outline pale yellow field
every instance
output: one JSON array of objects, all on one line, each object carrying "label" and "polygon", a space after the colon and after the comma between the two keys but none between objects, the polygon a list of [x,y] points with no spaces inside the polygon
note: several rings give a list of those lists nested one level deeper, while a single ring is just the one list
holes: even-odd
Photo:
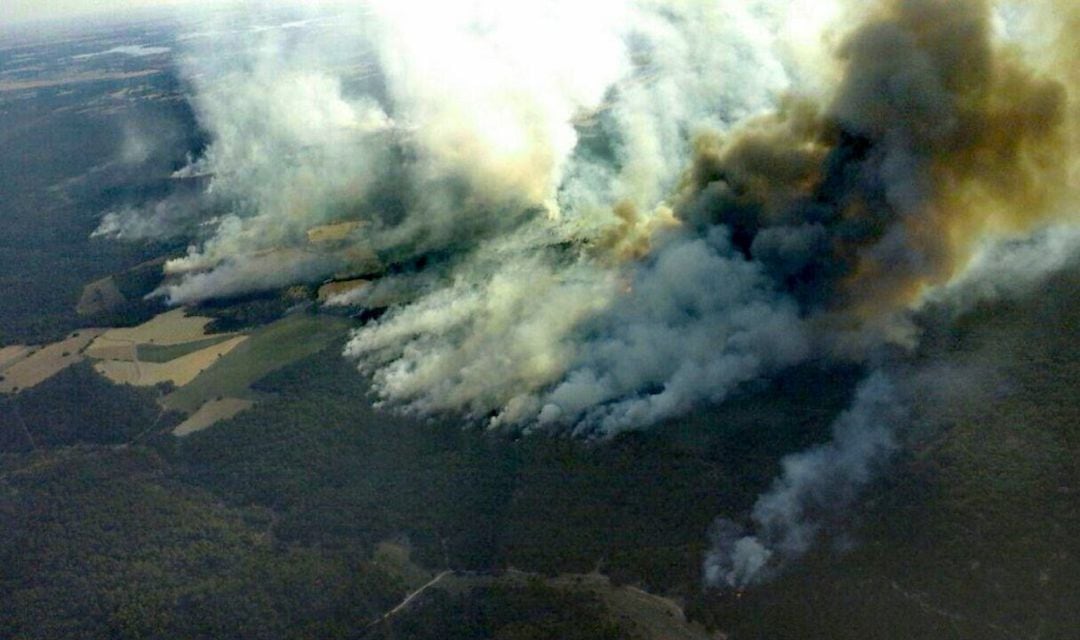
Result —
[{"label": "pale yellow field", "polygon": [[361,226],[362,223],[358,221],[346,221],[337,223],[324,225],[312,228],[307,231],[308,241],[313,244],[345,240],[354,231]]},{"label": "pale yellow field", "polygon": [[64,340],[45,346],[26,357],[12,364],[3,371],[4,380],[0,382],[0,393],[12,393],[33,387],[70,366],[84,359],[83,350],[104,330],[98,329],[84,329]]},{"label": "pale yellow field", "polygon": [[319,302],[325,302],[331,298],[370,285],[370,281],[365,279],[350,280],[331,282],[320,286],[317,294]]},{"label": "pale yellow field", "polygon": [[118,341],[108,338],[105,334],[98,338],[85,350],[84,354],[88,357],[101,360],[108,360],[131,361],[135,358],[136,344],[130,340]]},{"label": "pale yellow field", "polygon": [[0,348],[0,371],[13,364],[27,355],[34,349],[31,347],[20,345],[14,345]]},{"label": "pale yellow field", "polygon": [[107,80],[125,80],[158,74],[162,72],[158,68],[138,71],[128,72],[84,73],[54,78],[29,80],[0,81],[0,92],[18,91],[67,85],[76,83],[97,82]]},{"label": "pale yellow field", "polygon": [[254,402],[249,400],[234,398],[223,398],[209,401],[204,404],[193,414],[172,431],[175,436],[183,437],[207,428],[220,421],[228,419],[253,406]]},{"label": "pale yellow field", "polygon": [[106,345],[113,346],[118,342],[155,344],[160,345],[173,345],[200,339],[205,336],[205,327],[212,319],[198,316],[186,317],[184,308],[177,308],[157,316],[144,324],[135,327],[111,329],[103,335]]},{"label": "pale yellow field", "polygon": [[141,362],[131,360],[130,354],[126,360],[102,360],[94,365],[96,370],[114,383],[141,386],[151,386],[165,382],[171,382],[177,386],[182,386],[188,383],[218,359],[246,340],[247,336],[238,336],[226,341],[163,363]]}]

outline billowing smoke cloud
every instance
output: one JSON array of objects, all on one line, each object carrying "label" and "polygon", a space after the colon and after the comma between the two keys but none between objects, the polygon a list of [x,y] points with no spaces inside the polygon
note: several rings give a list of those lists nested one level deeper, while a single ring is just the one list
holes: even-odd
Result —
[{"label": "billowing smoke cloud", "polygon": [[988,246],[1017,257],[1031,232],[1057,238],[1075,228],[1078,118],[1076,73],[1068,56],[1075,32],[1035,28],[1048,10],[1075,17],[1076,9],[1063,1],[996,7],[987,0],[887,0],[860,4],[729,0],[642,0],[426,3],[375,0],[289,29],[229,30],[227,43],[200,36],[185,63],[198,118],[213,142],[178,177],[201,176],[210,183],[203,211],[189,218],[165,205],[147,217],[119,211],[103,219],[101,233],[138,238],[177,219],[197,231],[188,255],[169,261],[161,295],[178,304],[336,278],[374,278],[372,286],[337,296],[330,303],[387,311],[355,331],[348,348],[385,406],[422,414],[453,412],[496,428],[553,429],[600,435],[646,426],[723,399],[744,384],[810,358],[864,358],[884,341],[913,340],[907,315],[926,300],[959,291]]},{"label": "billowing smoke cloud", "polygon": [[200,25],[183,62],[197,116],[212,143],[175,178],[208,187],[197,203],[180,198],[105,215],[98,234],[132,239],[190,234],[188,253],[166,263],[166,282],[157,293],[178,305],[330,279],[371,281],[326,302],[371,312],[346,345],[383,406],[420,415],[453,414],[494,429],[548,430],[602,438],[672,419],[808,359],[852,359],[882,368],[859,385],[852,406],[835,420],[831,442],[782,459],[782,473],[745,520],[718,519],[704,567],[707,584],[739,589],[766,579],[825,537],[898,448],[910,420],[912,377],[882,354],[887,343],[913,346],[918,336],[911,314],[959,315],[986,299],[1021,296],[1049,275],[1079,261],[1080,77],[1075,59],[1080,8],[1069,0],[1014,3],[985,0],[878,0],[874,2],[749,0],[539,0],[535,2],[372,0],[278,28]]},{"label": "billowing smoke cloud", "polygon": [[[705,584],[715,588],[741,590],[772,579],[797,558],[837,536],[847,544],[846,520],[861,491],[888,468],[891,456],[907,443],[947,429],[968,406],[989,406],[1009,392],[1011,375],[1005,372],[1013,363],[1010,356],[986,348],[960,356],[946,351],[910,362],[893,362],[886,373],[879,369],[858,386],[852,405],[833,422],[831,441],[780,460],[781,472],[768,491],[759,497],[744,521],[727,517],[716,518],[709,532],[711,545],[703,562]],[[1021,239],[1000,240],[981,247],[963,273],[922,301],[918,313],[921,323],[948,323],[984,302],[1027,303],[1046,294],[1039,287],[1055,274],[1075,273],[1080,264],[1080,230],[1075,226],[1055,226]]]},{"label": "billowing smoke cloud", "polygon": [[465,408],[474,419],[492,415],[491,425],[575,428],[577,432],[612,434],[622,429],[645,426],[681,414],[704,401],[719,401],[741,384],[805,359],[811,347],[795,302],[775,289],[761,268],[734,250],[725,233],[720,228],[702,238],[676,233],[659,241],[658,250],[634,267],[614,272],[602,271],[588,261],[558,266],[540,256],[507,264],[495,249],[487,266],[471,261],[468,267],[481,269],[482,277],[458,272],[454,285],[440,289],[356,333],[347,351],[368,367],[383,398],[422,413]]},{"label": "billowing smoke cloud", "polygon": [[[948,307],[958,314],[983,300],[1018,296],[1049,273],[1076,263],[1075,102],[1071,107],[1065,83],[1039,75],[993,42],[993,13],[988,2],[895,1],[881,4],[840,45],[842,78],[831,100],[823,105],[797,100],[725,138],[702,139],[679,214],[696,225],[728,224],[740,247],[785,282],[802,304],[820,316],[838,315],[883,329],[914,302]],[[712,545],[704,564],[705,581],[712,586],[739,589],[764,581],[815,545],[886,461],[909,417],[895,386],[879,372],[862,384],[852,405],[834,424],[832,442],[782,459],[782,474],[752,508],[750,531],[731,519],[717,519],[711,532]],[[1064,218],[1072,224],[1041,227]]]},{"label": "billowing smoke cloud", "polygon": [[807,552],[827,529],[856,499],[860,490],[873,479],[897,444],[897,431],[909,420],[907,404],[887,375],[877,372],[861,383],[851,407],[839,416],[833,426],[833,438],[828,444],[785,457],[781,462],[782,473],[771,489],[758,499],[752,510],[753,531],[748,533],[737,523],[728,519],[717,519],[711,530],[712,547],[705,560],[704,573],[707,584],[720,587],[743,588],[767,579],[791,560]]},{"label": "billowing smoke cloud", "polygon": [[971,310],[981,303],[1020,299],[1054,274],[1077,268],[1080,263],[1080,225],[1060,224],[1041,229],[1031,235],[1018,238],[1011,238],[989,243],[979,248],[963,271],[946,285],[930,293],[922,302],[922,307],[946,310],[951,316],[959,316]]},{"label": "billowing smoke cloud", "polygon": [[778,110],[726,136],[705,136],[700,140],[679,210],[681,218],[698,225],[729,225],[740,248],[769,267],[804,304],[871,322],[907,305],[930,287],[947,282],[967,261],[986,234],[1024,233],[1050,220],[1075,215],[1076,111],[1063,81],[1034,73],[1018,54],[993,41],[994,15],[989,2],[970,0],[950,2],[896,0],[875,5],[863,23],[844,38],[838,50],[841,79],[831,98],[823,104],[792,97]]}]

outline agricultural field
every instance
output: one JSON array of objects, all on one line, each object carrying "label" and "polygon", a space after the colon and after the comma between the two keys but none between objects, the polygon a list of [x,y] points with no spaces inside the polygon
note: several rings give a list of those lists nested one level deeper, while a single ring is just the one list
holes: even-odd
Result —
[{"label": "agricultural field", "polygon": [[253,399],[258,396],[251,389],[252,384],[269,374],[289,364],[322,350],[332,342],[344,336],[348,326],[347,321],[333,316],[317,316],[300,313],[289,316],[256,330],[223,357],[216,360],[192,380],[163,398],[163,406],[171,410],[192,414],[207,402],[222,397]]},{"label": "agricultural field", "polygon": [[[161,314],[138,326],[89,332],[80,347],[85,347],[85,355],[93,361],[94,370],[115,384],[149,387],[168,386],[172,391],[160,398],[163,410],[178,412],[189,416],[175,431],[176,435],[186,435],[206,428],[250,408],[260,396],[249,387],[261,378],[295,361],[321,350],[344,334],[348,323],[341,318],[298,313],[253,330],[250,334],[238,333],[207,334],[213,318],[189,314],[183,307]],[[41,362],[55,362],[52,356],[75,344],[66,342],[43,350],[50,358]],[[21,363],[9,383],[13,386],[30,380]],[[14,358],[23,352],[11,347],[6,357]],[[38,365],[33,371],[50,371],[54,369]]]},{"label": "agricultural field", "polygon": [[95,348],[110,346],[116,343],[124,343],[142,345],[174,346],[199,340],[206,338],[206,327],[212,319],[204,317],[188,315],[186,308],[178,307],[155,317],[147,322],[134,327],[112,329],[104,333],[99,341],[87,353],[93,357]]},{"label": "agricultural field", "polygon": [[[167,382],[179,387],[188,384],[220,358],[227,354],[246,340],[246,336],[232,336],[224,341],[200,348],[176,357],[154,361],[143,361],[141,352],[144,345],[136,345],[136,354],[131,360],[119,359],[101,360],[94,367],[103,375],[118,384],[130,384],[140,386],[153,386]],[[182,347],[183,343],[169,347]]]},{"label": "agricultural field", "polygon": [[173,435],[183,437],[210,427],[217,423],[231,418],[242,412],[251,408],[254,404],[253,400],[223,397],[205,402],[202,406],[173,429]]},{"label": "agricultural field", "polygon": [[[188,435],[250,409],[261,396],[250,386],[272,372],[319,351],[343,336],[349,324],[342,318],[299,313],[288,316],[248,333],[207,334],[207,328],[213,318],[190,315],[181,307],[161,314],[138,326],[106,329],[84,329],[59,342],[41,347],[10,345],[0,350],[0,393],[13,394],[35,387],[75,364],[89,359],[95,372],[114,384],[158,389],[162,411],[177,412],[188,416],[175,430],[175,435]],[[171,389],[163,395],[160,390]]]},{"label": "agricultural field", "polygon": [[11,364],[16,362],[32,351],[32,348],[24,345],[13,345],[0,348],[0,372]]},{"label": "agricultural field", "polygon": [[36,386],[70,366],[83,360],[85,348],[104,331],[96,329],[85,329],[73,334],[64,340],[38,348],[19,346],[5,348],[7,364],[0,365],[0,393],[14,393]]}]

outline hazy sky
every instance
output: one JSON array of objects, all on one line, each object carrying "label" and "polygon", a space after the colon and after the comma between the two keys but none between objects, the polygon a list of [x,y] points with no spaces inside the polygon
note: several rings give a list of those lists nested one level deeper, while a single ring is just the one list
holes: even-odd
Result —
[{"label": "hazy sky", "polygon": [[188,4],[195,6],[214,4],[221,4],[226,0],[0,0],[0,26],[30,20],[53,19],[97,13],[108,12],[123,18],[123,12],[132,10]]}]

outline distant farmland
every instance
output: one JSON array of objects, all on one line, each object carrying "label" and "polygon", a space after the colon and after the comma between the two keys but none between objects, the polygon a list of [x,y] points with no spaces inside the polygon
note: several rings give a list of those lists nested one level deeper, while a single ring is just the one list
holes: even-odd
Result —
[{"label": "distant farmland", "polygon": [[256,330],[248,339],[213,364],[191,382],[165,397],[163,401],[165,408],[192,414],[205,403],[220,397],[251,399],[250,385],[270,373],[297,360],[320,351],[346,332],[348,325],[346,320],[334,317],[296,314]]}]

